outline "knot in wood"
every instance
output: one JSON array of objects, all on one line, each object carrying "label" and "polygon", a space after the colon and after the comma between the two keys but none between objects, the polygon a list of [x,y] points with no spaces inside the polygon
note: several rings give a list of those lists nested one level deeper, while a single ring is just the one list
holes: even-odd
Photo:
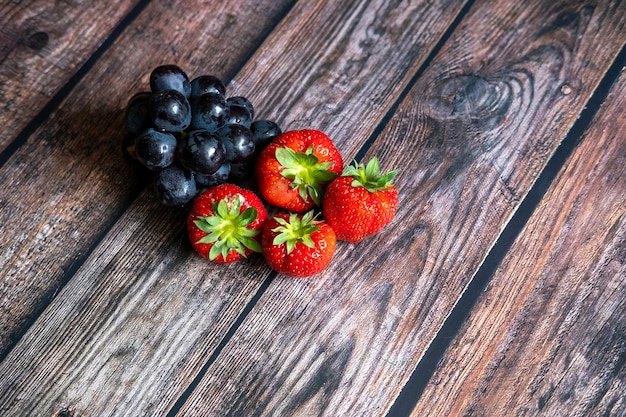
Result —
[{"label": "knot in wood", "polygon": [[454,75],[437,82],[432,89],[427,100],[427,111],[432,118],[444,121],[458,121],[476,124],[483,122],[484,127],[493,128],[493,120],[501,121],[510,107],[513,97],[512,90],[509,84],[502,80],[491,80],[473,75]]},{"label": "knot in wood", "polygon": [[47,46],[49,39],[47,32],[39,31],[32,34],[27,38],[25,42],[26,46],[36,51],[40,50]]}]

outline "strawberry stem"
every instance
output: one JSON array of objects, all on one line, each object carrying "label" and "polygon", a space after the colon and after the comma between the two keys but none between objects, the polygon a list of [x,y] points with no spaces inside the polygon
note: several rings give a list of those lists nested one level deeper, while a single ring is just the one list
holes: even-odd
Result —
[{"label": "strawberry stem", "polygon": [[213,260],[220,255],[225,259],[230,251],[233,250],[246,257],[245,248],[255,252],[262,252],[261,245],[254,237],[261,232],[247,227],[256,220],[258,213],[256,209],[252,207],[247,208],[242,212],[241,207],[244,197],[238,194],[229,200],[222,200],[213,203],[212,215],[208,216],[198,216],[194,223],[201,230],[208,233],[196,243],[211,243],[213,244],[209,252],[209,259]]},{"label": "strawberry stem", "polygon": [[320,162],[317,156],[313,153],[314,147],[310,146],[305,152],[299,152],[287,147],[277,148],[275,154],[277,160],[285,168],[281,171],[281,175],[291,180],[290,188],[297,189],[301,198],[306,201],[308,195],[317,206],[320,206],[323,194],[323,185],[335,178],[336,174],[328,170],[335,162]]},{"label": "strawberry stem", "polygon": [[319,229],[318,222],[315,217],[313,211],[309,211],[301,217],[295,213],[291,213],[288,220],[275,216],[275,220],[281,225],[271,230],[280,233],[273,238],[273,245],[279,245],[285,243],[287,248],[287,253],[290,254],[299,242],[311,248],[315,248],[315,244],[310,235]]},{"label": "strawberry stem", "polygon": [[392,185],[392,179],[396,176],[397,172],[396,170],[391,171],[383,175],[380,172],[379,162],[377,157],[373,157],[367,164],[367,165],[353,161],[353,164],[345,167],[342,176],[350,176],[354,179],[351,185],[354,187],[362,186],[372,193],[386,189]]}]

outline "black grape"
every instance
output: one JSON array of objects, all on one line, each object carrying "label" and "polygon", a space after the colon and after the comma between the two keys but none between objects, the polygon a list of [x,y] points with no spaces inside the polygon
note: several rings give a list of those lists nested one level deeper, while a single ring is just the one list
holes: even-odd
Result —
[{"label": "black grape", "polygon": [[226,93],[226,89],[222,81],[218,78],[214,76],[210,75],[203,75],[196,78],[191,81],[191,99],[196,98],[206,93],[211,93],[218,94],[224,97]]},{"label": "black grape", "polygon": [[192,100],[192,114],[190,128],[194,130],[199,129],[214,131],[224,125],[229,113],[229,107],[224,97],[215,93],[206,93]]},{"label": "black grape", "polygon": [[132,134],[137,135],[150,127],[152,123],[149,110],[149,102],[151,94],[150,92],[140,92],[131,97],[127,106],[125,115],[127,128]]},{"label": "black grape", "polygon": [[212,174],[207,175],[203,174],[194,174],[197,186],[200,188],[209,188],[213,186],[226,183],[228,181],[231,168],[230,163],[224,162],[217,171]]},{"label": "black grape", "polygon": [[164,90],[176,90],[185,96],[185,98],[189,98],[191,94],[191,84],[187,75],[181,68],[175,65],[170,64],[156,67],[152,72],[150,76],[150,86],[153,93]]},{"label": "black grape", "polygon": [[249,111],[250,115],[250,117],[253,121],[254,117],[254,108],[252,104],[246,97],[240,96],[234,96],[228,98],[227,101],[229,105],[233,105],[240,106],[245,108]]},{"label": "black grape", "polygon": [[181,138],[177,148],[177,158],[181,165],[190,170],[196,173],[205,174],[211,174],[217,171],[225,161],[225,149],[223,144],[218,138],[216,134],[203,130],[195,130],[188,133]]},{"label": "black grape", "polygon": [[252,118],[250,114],[249,110],[242,106],[238,105],[229,105],[229,115],[226,120],[226,124],[236,124],[250,128],[252,122]]},{"label": "black grape", "polygon": [[221,128],[217,133],[221,142],[222,142],[226,151],[226,160],[233,163],[239,163],[248,162],[254,154],[255,147],[253,134],[249,129],[240,125],[230,124]]},{"label": "black grape", "polygon": [[128,134],[122,138],[122,153],[137,168],[136,175],[153,177],[153,187],[160,201],[166,206],[184,206],[196,196],[200,190],[228,182],[242,182],[253,178],[255,160],[262,149],[283,132],[274,121],[254,119],[255,109],[249,99],[243,96],[226,96],[226,85],[215,75],[201,75],[191,80],[181,67],[171,64],[156,66],[149,76],[149,91],[142,91],[132,96],[125,109],[125,120]]},{"label": "black grape", "polygon": [[161,203],[167,206],[183,206],[194,198],[197,194],[197,190],[194,175],[175,164],[173,164],[155,174],[154,185],[154,189]]},{"label": "black grape", "polygon": [[159,170],[165,168],[174,162],[176,147],[177,142],[175,137],[169,133],[156,131],[151,127],[137,137],[135,141],[134,152],[135,157],[142,165],[151,170]]},{"label": "black grape", "polygon": [[254,136],[255,145],[257,154],[270,143],[279,136],[280,136],[282,132],[278,124],[273,121],[261,119],[262,120],[255,120],[252,124],[250,128]]},{"label": "black grape", "polygon": [[250,112],[250,117],[253,121],[254,119],[254,107],[250,101],[246,97],[240,96],[235,96],[231,97],[228,97],[227,101],[229,106],[240,106],[246,109]]},{"label": "black grape", "polygon": [[168,89],[159,91],[151,95],[149,105],[151,118],[153,125],[157,130],[169,132],[180,132],[186,129],[190,125],[191,119],[191,108],[189,103],[185,97],[179,92],[175,90]]}]

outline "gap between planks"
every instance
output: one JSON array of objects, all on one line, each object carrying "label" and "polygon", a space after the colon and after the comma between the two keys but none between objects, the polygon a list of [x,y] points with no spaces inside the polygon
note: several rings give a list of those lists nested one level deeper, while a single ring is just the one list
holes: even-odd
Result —
[{"label": "gap between planks", "polygon": [[[573,150],[571,149],[567,150],[567,145],[559,145],[560,147],[556,146],[554,152],[551,152],[552,157],[550,157],[558,162],[549,163],[538,172],[543,174],[541,182],[548,180],[550,183],[554,178],[554,176],[550,177],[550,169],[560,169],[568,155]],[[611,80],[609,74],[614,71],[611,69],[602,76],[602,73],[599,82],[594,91],[598,90],[586,104],[590,107],[594,101],[598,106],[601,100],[602,102],[602,91],[608,91],[610,88]],[[571,145],[573,149],[576,144],[576,130],[584,130],[585,126],[585,123],[578,121],[572,125],[564,136],[573,138]],[[507,231],[512,234],[511,240],[515,238],[524,226],[518,222],[509,223],[508,220],[505,225],[509,224]],[[589,121],[594,115],[596,109],[591,108],[588,111],[581,113],[583,115],[582,119],[587,118]],[[526,196],[524,201],[532,210],[534,197],[532,194]],[[537,185],[539,181],[535,180],[530,192],[534,194],[540,190],[541,186]],[[557,154],[564,153],[566,154],[562,156],[563,160],[559,165],[558,158],[554,157],[555,151]],[[480,263],[481,268],[487,269],[485,258]],[[470,282],[475,282],[476,273],[473,273],[470,278]],[[613,55],[613,60],[606,60],[613,63],[614,68],[617,62]],[[502,240],[506,237],[499,230],[500,240]],[[436,334],[439,338],[442,334],[441,328]],[[492,249],[489,253],[496,253],[496,251]],[[522,211],[518,208],[515,213],[521,212]],[[518,215],[523,217],[523,213]],[[622,52],[618,53],[621,57]],[[533,205],[537,205],[536,201]],[[548,184],[543,184],[547,187]],[[515,217],[519,220],[521,218]],[[455,303],[458,303],[458,299]]]},{"label": "gap between planks", "polygon": [[[255,304],[257,299],[258,301],[258,297],[254,296],[256,297],[250,302]],[[260,290],[257,294],[259,295],[259,298],[262,294],[262,292]],[[369,142],[364,145],[364,147],[369,147]],[[227,332],[227,336],[228,338],[231,333],[230,330],[228,334]],[[239,323],[239,318],[235,323],[235,324]],[[388,122],[386,120],[383,122],[380,124]],[[374,136],[376,135],[372,135],[372,138],[376,137]],[[363,147],[360,149],[363,150]],[[224,340],[221,342],[224,343]],[[405,91],[407,91],[406,88]],[[441,333],[442,332],[438,333],[441,334]],[[359,153],[361,152],[360,150]],[[519,209],[518,212],[520,211]],[[245,314],[245,309],[244,312]],[[544,170],[545,172],[545,169]]]},{"label": "gap between planks", "polygon": [[[141,0],[121,21],[109,36],[85,63],[52,98],[4,150],[0,151],[0,169],[13,155],[37,130],[54,112],[97,62],[142,12],[152,0]],[[111,230],[137,198],[139,198],[145,188],[149,186],[147,179],[131,192],[119,211],[109,219],[108,224],[102,230],[80,258],[65,272],[64,276],[49,303],[62,290]],[[229,83],[241,69],[267,37],[289,12],[298,1],[292,0],[275,19],[274,24],[267,27],[265,33],[259,38],[246,57],[223,78],[225,84]],[[12,345],[0,353],[0,363],[4,360],[25,333],[45,310],[46,305],[42,305],[19,330],[19,334]]]},{"label": "gap between planks", "polygon": [[421,397],[428,383],[434,375],[438,364],[443,358],[448,348],[470,314],[473,308],[504,258],[523,230],[525,226],[559,173],[564,167],[574,150],[579,144],[589,126],[601,107],[621,73],[626,67],[626,44],[625,44],[602,79],[598,86],[584,107],[578,118],[564,139],[559,145],[531,188],[509,220],[505,227],[438,332],[435,336],[389,411],[386,417],[409,416]]},{"label": "gap between planks", "polygon": [[[382,132],[393,116],[397,109],[432,61],[437,55],[468,12],[475,0],[469,0],[463,7],[450,25],[435,44],[433,48],[425,59],[411,79],[385,113],[378,124],[373,130],[369,137],[359,149],[355,155],[357,161],[362,159],[365,155],[378,135]],[[185,390],[166,415],[166,417],[174,417],[179,413],[186,401],[205,376],[211,366],[248,315],[254,308],[265,292],[277,275],[273,271],[262,284],[251,300],[248,303],[220,342],[217,348],[202,367],[194,379]],[[408,410],[405,415],[409,414],[410,410]]]},{"label": "gap between planks", "polygon": [[0,153],[0,169],[11,157],[35,132],[52,114],[55,110],[65,99],[75,87],[91,69],[100,58],[114,43],[119,37],[143,10],[151,0],[140,0],[136,6],[125,16],[96,50],[93,54],[57,92],[47,103]]}]

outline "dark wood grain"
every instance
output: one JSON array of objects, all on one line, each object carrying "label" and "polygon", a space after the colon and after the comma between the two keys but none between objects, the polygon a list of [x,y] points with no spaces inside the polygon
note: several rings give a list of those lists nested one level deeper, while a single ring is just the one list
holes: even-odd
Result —
[{"label": "dark wood grain", "polygon": [[[0,222],[4,241],[0,249],[1,339],[0,415],[73,416],[201,415],[378,416],[384,415],[508,221],[626,41],[626,11],[620,2],[476,0],[466,16],[461,2],[301,1],[274,27],[293,2],[210,2],[192,0],[151,2],[43,124],[0,168]],[[260,116],[278,120],[285,129],[312,127],[327,131],[346,157],[379,155],[385,169],[397,167],[401,206],[395,221],[381,233],[356,246],[341,243],[330,268],[314,279],[296,280],[274,275],[258,255],[235,265],[215,266],[194,254],[184,233],[184,210],[165,209],[156,202],[145,179],[139,178],[118,152],[126,99],[145,85],[151,67],[166,62],[180,63],[192,75],[209,72],[231,80],[228,91],[252,97]],[[591,283],[577,277],[582,292],[560,287],[559,276],[542,276],[540,291],[521,285],[536,300],[501,325],[507,337],[528,333],[501,346],[526,352],[517,357],[535,370],[531,379],[507,387],[507,352],[495,352],[493,387],[478,384],[486,395],[475,402],[478,410],[495,408],[527,383],[526,404],[518,403],[518,415],[536,407],[553,414],[559,411],[623,411],[623,293],[621,281],[624,233],[623,190],[610,197],[595,220],[586,200],[569,196],[566,191],[598,192],[600,185],[622,184],[603,164],[581,160],[567,172],[592,172],[590,183],[563,180],[561,224],[568,237],[581,219],[600,226],[600,233],[576,235],[580,249],[558,240],[560,231],[550,232],[543,246],[570,250],[576,260],[554,262],[556,271],[593,271]],[[612,133],[597,131],[607,149],[623,153],[623,142],[609,143]],[[488,328],[502,317],[483,315],[494,299],[476,311]],[[534,312],[546,315],[559,328],[542,328]],[[463,19],[449,39],[446,34],[460,12]],[[556,334],[553,345],[534,339]],[[600,161],[603,150],[594,148],[590,159]],[[588,284],[602,281],[614,285],[601,288]],[[537,269],[557,258],[542,258]],[[587,373],[596,377],[590,384],[582,379]],[[527,347],[545,355],[537,359]],[[574,405],[579,390],[585,398]],[[608,216],[612,206],[620,216]],[[583,328],[598,323],[601,330]]]},{"label": "dark wood grain", "polygon": [[246,68],[235,77],[232,83],[234,94],[248,92],[259,105],[260,117],[266,116],[280,121],[284,129],[314,128],[324,131],[335,141],[345,160],[349,162],[387,114],[386,110],[393,105],[446,30],[463,8],[463,2],[404,2],[344,0],[340,2],[323,1],[298,3],[296,12],[281,25],[268,40],[265,48],[259,49]]},{"label": "dark wood grain", "polygon": [[6,415],[49,415],[64,408],[73,408],[77,415],[120,416],[165,415],[197,373],[198,369],[217,346],[240,311],[240,306],[245,305],[267,273],[257,258],[251,260],[249,272],[243,278],[238,267],[208,268],[205,260],[193,255],[177,210],[164,210],[160,203],[149,197],[151,190],[146,190],[134,205],[127,211],[84,265],[51,303],[46,311],[0,365],[0,410]]},{"label": "dark wood grain", "polygon": [[456,338],[414,411],[413,416],[435,415],[456,416],[482,415],[601,416],[622,416],[626,414],[624,391],[626,354],[626,186],[626,117],[623,111],[626,105],[626,77],[624,73],[613,89],[602,110],[530,220],[525,230],[506,257],[462,331]]},{"label": "dark wood grain", "polygon": [[358,245],[340,245],[331,267],[315,279],[297,281],[277,277],[218,357],[178,415],[184,416],[225,415],[384,415],[524,195],[583,108],[585,102],[624,43],[625,13],[618,3],[590,4],[563,1],[509,2],[476,2],[460,26],[408,95],[379,137],[374,142],[367,155],[378,155],[386,168],[399,167],[400,209],[394,222],[381,234]]},{"label": "dark wood grain", "polygon": [[[0,221],[3,237],[0,259],[0,290],[3,301],[0,307],[0,323],[7,323],[0,328],[0,354],[6,353],[45,304],[67,281],[104,233],[146,185],[146,179],[139,176],[121,154],[121,138],[125,135],[124,110],[129,99],[136,92],[148,89],[148,77],[153,67],[166,63],[179,63],[192,77],[202,74],[213,74],[225,79],[237,70],[291,3],[287,1],[265,4],[243,1],[232,3],[183,1],[150,4],[77,86],[53,114],[0,169]],[[171,10],[197,10],[196,14],[172,14]]]},{"label": "dark wood grain", "polygon": [[[123,414],[119,404],[132,404],[132,414],[157,415],[170,407],[202,367],[270,273],[259,258],[225,268],[212,265],[194,255],[185,239],[182,225],[184,212],[161,209],[147,189],[123,214],[45,312],[0,365],[0,379],[7,388],[0,402],[16,413],[46,414],[70,406],[78,413]],[[343,91],[342,112],[370,117],[369,130],[356,133],[362,123],[360,118],[329,131],[343,150],[365,142],[401,90],[410,80],[460,9],[461,5],[424,8],[417,4],[406,10],[405,23],[411,32],[383,31],[388,22],[395,22],[398,15],[383,2],[360,3],[328,1],[314,6],[306,2],[297,5],[276,30],[279,34],[268,39],[230,86],[233,92],[246,91],[258,108],[288,128],[295,125],[287,121],[291,114],[305,114],[311,110],[311,103],[321,107],[320,84],[333,85],[333,79],[313,75],[323,73],[343,72],[346,62],[359,58],[373,73],[378,83],[371,84],[372,94],[362,92],[362,81],[356,78],[343,80],[337,94]],[[78,181],[84,188],[75,196],[79,207],[104,204],[95,215],[110,219],[124,193],[90,178],[88,182]],[[260,94],[282,88],[287,83],[303,87],[289,99],[290,106],[272,111]],[[366,38],[377,30],[384,49],[376,55],[370,50],[376,46],[348,51],[343,43],[349,36]],[[247,84],[248,74],[266,69],[260,65],[269,54],[273,59],[269,62],[289,61],[276,66],[267,80]],[[330,57],[311,61],[294,72],[294,66],[300,65],[307,52],[320,45],[330,50]],[[105,172],[124,189],[128,186],[115,170],[122,165],[106,160]],[[399,47],[419,33],[421,49]],[[93,145],[94,158],[103,156],[104,141]],[[88,99],[78,96],[66,109],[75,108]],[[42,257],[72,253],[66,249],[54,253],[51,247]],[[116,58],[117,48],[112,48],[110,59],[119,63],[130,56]],[[92,232],[77,223],[72,223],[84,235]],[[74,173],[63,178],[63,184],[78,176]],[[391,67],[382,65],[391,59],[398,63]],[[81,133],[71,144],[79,143],[85,136]],[[119,49],[129,41],[121,36]],[[86,78],[84,83],[98,83],[97,79]],[[343,42],[329,42],[340,34]],[[76,219],[84,219],[87,213],[78,213]],[[27,289],[33,292],[32,275]],[[328,16],[338,19],[329,24]],[[271,93],[269,99],[278,99]]]},{"label": "dark wood grain", "polygon": [[103,2],[91,2],[88,7],[84,4],[73,2],[56,2],[40,0],[14,2],[10,1],[0,3],[0,101],[2,105],[0,112],[0,152],[4,149],[92,55],[100,45],[120,22],[137,4],[139,0],[119,0]]}]

